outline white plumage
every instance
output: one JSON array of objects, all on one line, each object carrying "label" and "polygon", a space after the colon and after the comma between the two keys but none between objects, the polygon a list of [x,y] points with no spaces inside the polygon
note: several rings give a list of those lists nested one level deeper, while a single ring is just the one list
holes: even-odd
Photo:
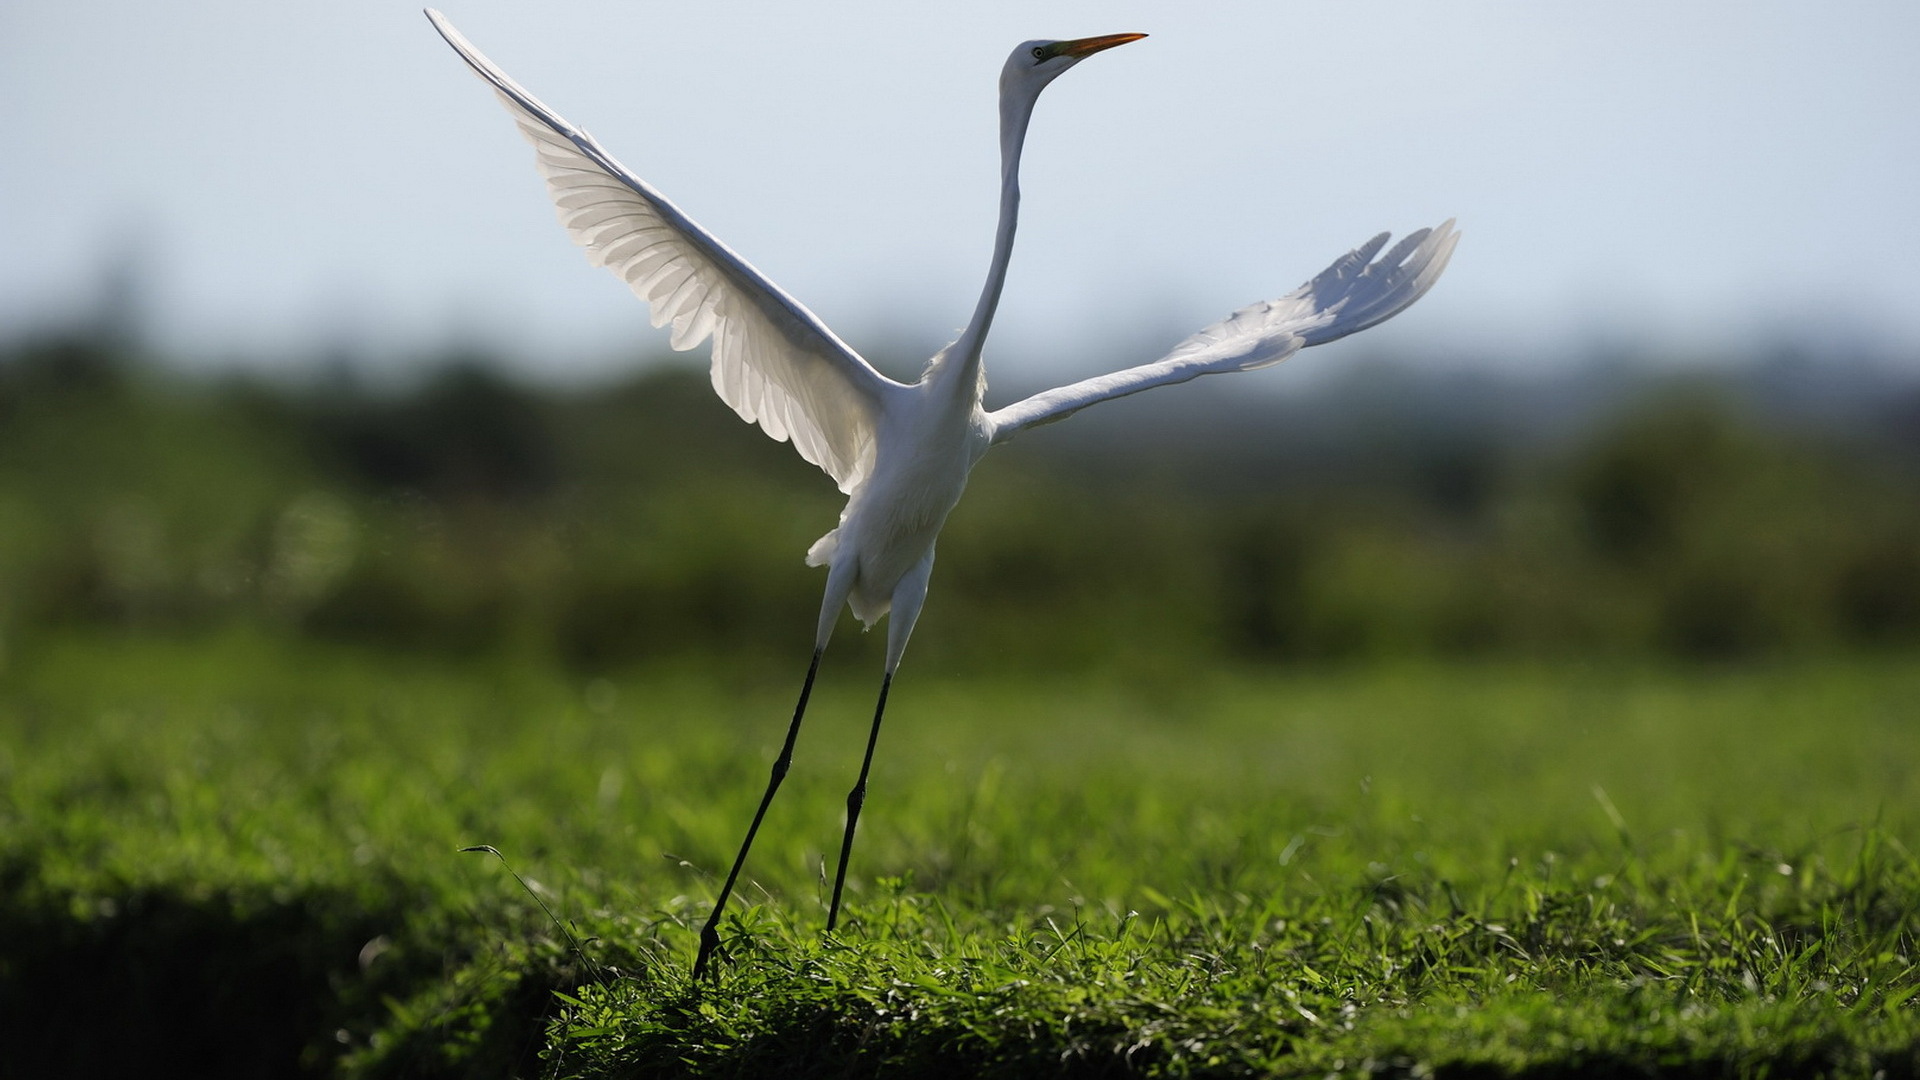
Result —
[{"label": "white plumage", "polygon": [[686,216],[665,197],[619,163],[599,145],[505,75],[436,11],[426,12],[436,27],[476,72],[492,84],[536,153],[536,162],[562,224],[595,264],[609,268],[649,305],[653,326],[671,326],[670,347],[687,351],[713,338],[712,382],[720,397],[747,421],[759,424],[774,440],[791,441],[804,458],[830,474],[843,492],[852,492],[872,470],[875,427],[881,394],[902,385],[879,374],[808,311]]},{"label": "white plumage", "polygon": [[938,534],[974,466],[989,448],[1028,428],[1056,421],[1092,404],[1209,374],[1253,370],[1386,320],[1419,299],[1442,273],[1458,239],[1451,222],[1412,233],[1379,258],[1389,238],[1384,233],[1344,256],[1293,293],[1247,307],[1191,336],[1158,361],[1056,388],[992,412],[984,410],[981,352],[1004,282],[1018,220],[1020,155],[1033,107],[1046,84],[1087,56],[1145,35],[1023,42],[1010,56],[1000,77],[1002,190],[994,253],[975,314],[955,342],[933,357],[919,381],[906,385],[883,376],[799,304],[577,129],[507,77],[435,11],[427,10],[434,27],[495,90],[536,152],[537,163],[564,227],[595,264],[607,266],[649,305],[654,326],[670,326],[670,345],[684,351],[712,338],[712,385],[729,407],[824,470],[849,497],[837,526],[812,546],[806,561],[829,570],[812,661],[771,780],[702,935],[696,975],[718,948],[717,922],[768,806],[788,767],[822,652],[843,605],[868,624],[890,615],[885,670],[859,781],[851,793],[827,929],[835,926],[851,844],[890,683],[925,598]]}]

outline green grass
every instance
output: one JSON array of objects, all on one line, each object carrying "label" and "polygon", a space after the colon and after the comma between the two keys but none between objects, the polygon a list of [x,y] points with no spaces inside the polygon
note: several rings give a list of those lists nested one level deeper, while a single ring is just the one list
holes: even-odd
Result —
[{"label": "green grass", "polygon": [[[1148,1075],[1914,1075],[1920,1068],[1918,992],[1920,669],[1907,657],[1686,672],[1651,666],[1500,666],[1122,673],[1014,681],[946,680],[908,664],[897,683],[849,879],[851,917],[836,938],[823,938],[825,880],[871,704],[872,643],[848,639],[831,658],[791,775],[764,828],[725,936],[733,960],[711,987],[687,980],[699,923],[764,782],[800,672],[704,667],[581,683],[536,664],[413,662],[236,636],[188,644],[74,639],[14,652],[0,671],[0,1014],[12,1018],[6,1069],[28,1076],[138,1070],[158,1053],[199,1063],[205,1075]],[[584,943],[583,958],[495,860],[456,849],[494,844]]]}]

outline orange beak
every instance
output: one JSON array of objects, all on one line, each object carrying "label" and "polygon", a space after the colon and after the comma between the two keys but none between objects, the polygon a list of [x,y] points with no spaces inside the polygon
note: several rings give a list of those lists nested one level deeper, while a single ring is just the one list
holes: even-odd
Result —
[{"label": "orange beak", "polygon": [[1090,37],[1060,42],[1054,46],[1055,53],[1079,59],[1097,52],[1138,40],[1148,36],[1142,33],[1125,33]]}]

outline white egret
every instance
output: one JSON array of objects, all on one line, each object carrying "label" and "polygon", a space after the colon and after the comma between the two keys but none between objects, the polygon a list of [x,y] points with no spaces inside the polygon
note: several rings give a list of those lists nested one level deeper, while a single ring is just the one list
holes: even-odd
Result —
[{"label": "white egret", "polygon": [[575,127],[506,76],[431,8],[426,14],[449,43],[495,90],[530,143],[562,224],[595,264],[607,266],[650,306],[654,326],[671,325],[670,345],[684,351],[712,338],[711,383],[728,406],[829,474],[849,499],[836,526],[810,548],[805,561],[828,570],[811,659],[793,716],[761,801],[704,928],[694,971],[697,978],[719,947],[717,925],[766,812],[787,770],[821,658],[843,604],[868,626],[890,614],[882,682],[858,779],[850,793],[827,927],[835,928],[850,851],[891,682],[926,595],[938,533],[963,491],[969,472],[988,450],[1029,428],[1064,418],[1091,404],[1209,374],[1257,369],[1388,319],[1416,301],[1440,277],[1458,238],[1450,223],[1412,233],[1381,256],[1389,234],[1377,235],[1290,294],[1247,307],[1181,342],[1161,360],[1050,390],[997,410],[985,409],[982,347],[1002,290],[1016,229],[1022,144],[1037,97],[1049,83],[1089,55],[1145,37],[1140,33],[1024,42],[1013,51],[1000,74],[1001,204],[991,264],[973,316],[956,340],[933,357],[918,380],[908,385],[883,376],[804,308]]}]

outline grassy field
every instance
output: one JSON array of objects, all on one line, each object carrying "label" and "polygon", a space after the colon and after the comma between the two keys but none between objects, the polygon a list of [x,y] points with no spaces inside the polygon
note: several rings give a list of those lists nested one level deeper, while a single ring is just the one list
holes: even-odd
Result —
[{"label": "grassy field", "polygon": [[[211,1076],[1051,1075],[1914,1075],[1919,1072],[1920,666],[1903,657],[1689,670],[1637,663],[1129,671],[991,682],[904,667],[880,749],[849,885],[851,920],[823,938],[825,881],[869,712],[875,642],[846,636],[830,656],[792,774],[767,820],[725,938],[733,960],[711,987],[688,982],[697,928],[763,784],[801,672],[714,665],[583,681],[537,663],[407,660],[239,634],[179,643],[77,636],[7,653],[0,671],[0,1016],[9,1017],[0,1075],[108,1075],[177,1060]],[[563,933],[495,859],[457,849],[495,845],[566,926]]]}]

